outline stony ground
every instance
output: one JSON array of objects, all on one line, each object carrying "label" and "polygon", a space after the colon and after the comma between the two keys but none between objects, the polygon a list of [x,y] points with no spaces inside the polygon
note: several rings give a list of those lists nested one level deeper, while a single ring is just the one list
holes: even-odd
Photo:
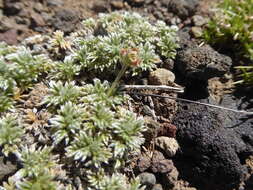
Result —
[{"label": "stony ground", "polygon": [[[171,99],[151,98],[133,95],[131,103],[131,109],[144,116],[148,120],[150,130],[145,133],[146,142],[141,155],[134,156],[129,167],[133,168],[135,175],[140,175],[143,183],[153,190],[197,190],[225,190],[242,189],[249,190],[253,189],[253,129],[253,118],[245,115],[188,103],[177,102]],[[159,19],[163,20],[168,24],[174,24],[179,27],[180,45],[176,59],[172,62],[161,64],[162,68],[150,73],[147,77],[129,82],[140,84],[160,84],[180,86],[185,86],[185,93],[179,97],[225,106],[235,109],[253,110],[252,101],[253,92],[246,89],[235,90],[232,85],[233,79],[231,75],[233,65],[233,61],[229,56],[221,54],[198,38],[201,34],[202,29],[207,22],[212,1],[204,0],[102,0],[89,1],[85,0],[80,1],[74,0],[0,0],[0,41],[5,41],[10,44],[17,44],[27,37],[39,33],[50,33],[56,30],[62,30],[66,34],[75,31],[79,26],[80,21],[89,17],[95,17],[100,12],[108,12],[116,10],[133,10],[150,17],[151,20]],[[18,167],[13,160],[9,162],[11,158],[2,157],[0,159],[0,178],[2,182],[15,172]],[[37,99],[40,92],[32,91],[26,100],[27,106]],[[160,95],[168,95],[176,97],[178,95],[171,93],[160,93]],[[126,167],[126,173],[130,171]]]}]

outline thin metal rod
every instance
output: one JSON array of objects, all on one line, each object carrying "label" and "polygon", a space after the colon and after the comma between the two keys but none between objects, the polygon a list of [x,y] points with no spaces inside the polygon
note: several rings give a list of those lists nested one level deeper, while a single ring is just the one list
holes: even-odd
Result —
[{"label": "thin metal rod", "polygon": [[162,98],[175,99],[173,100],[185,102],[192,103],[196,104],[201,105],[212,107],[219,109],[226,110],[238,113],[249,115],[253,115],[253,112],[249,112],[244,110],[238,110],[234,109],[221,106],[205,103],[200,102],[186,99],[182,98],[180,98],[169,96],[165,96],[153,94],[140,93],[136,92],[128,92],[126,93],[131,94],[143,96],[148,96]]},{"label": "thin metal rod", "polygon": [[142,90],[140,89],[151,90],[156,90],[171,91],[179,93],[184,93],[184,88],[174,87],[163,85],[122,85],[122,88],[125,89],[135,89]]}]

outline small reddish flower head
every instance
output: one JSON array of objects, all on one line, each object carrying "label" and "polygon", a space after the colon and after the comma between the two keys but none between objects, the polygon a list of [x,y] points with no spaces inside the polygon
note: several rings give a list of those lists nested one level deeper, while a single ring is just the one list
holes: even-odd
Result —
[{"label": "small reddish flower head", "polygon": [[141,59],[139,57],[139,49],[135,48],[129,48],[127,49],[123,48],[122,50],[121,48],[120,54],[122,59],[122,63],[125,64],[129,65],[130,66],[136,67],[141,63]]}]

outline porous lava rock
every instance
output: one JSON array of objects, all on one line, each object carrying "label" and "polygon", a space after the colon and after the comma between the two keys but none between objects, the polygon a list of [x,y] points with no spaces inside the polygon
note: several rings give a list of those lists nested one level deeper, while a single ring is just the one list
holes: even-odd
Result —
[{"label": "porous lava rock", "polygon": [[17,14],[22,10],[23,6],[23,5],[20,0],[5,0],[4,2],[3,0],[4,9],[3,9],[5,14],[9,16],[10,15],[15,15]]},{"label": "porous lava rock", "polygon": [[179,50],[176,58],[176,64],[175,64],[179,72],[187,78],[195,78],[201,80],[206,81],[211,78],[216,77],[220,77],[229,72],[232,65],[232,61],[230,57],[224,55],[219,53],[212,48],[208,45],[205,45],[201,47],[197,47],[183,48]]},{"label": "porous lava rock", "polygon": [[191,16],[196,12],[196,8],[198,4],[198,0],[161,0],[162,4],[168,8],[168,10],[179,16],[180,18],[185,19],[187,17]]},{"label": "porous lava rock", "polygon": [[[181,103],[173,123],[177,126],[178,130],[177,135],[177,139],[181,149],[181,153],[177,155],[178,157],[176,167],[180,170],[181,174],[187,178],[190,182],[204,189],[209,190],[213,189],[220,190],[228,190],[237,187],[240,183],[240,182],[245,180],[245,177],[248,172],[246,167],[243,164],[247,156],[253,153],[253,124],[252,118],[245,118],[245,115],[194,104],[185,104]],[[235,108],[243,103],[235,101],[232,96],[224,96],[223,99],[222,105],[226,107]]]},{"label": "porous lava rock", "polygon": [[52,21],[52,27],[56,29],[56,30],[60,30],[66,33],[74,32],[73,31],[77,25],[78,19],[78,13],[77,13],[74,11],[67,9],[62,9],[58,11],[57,11]]},{"label": "porous lava rock", "polygon": [[166,123],[166,122],[162,124],[158,131],[158,136],[165,136],[175,138],[176,136],[177,127],[174,125],[170,123]]}]

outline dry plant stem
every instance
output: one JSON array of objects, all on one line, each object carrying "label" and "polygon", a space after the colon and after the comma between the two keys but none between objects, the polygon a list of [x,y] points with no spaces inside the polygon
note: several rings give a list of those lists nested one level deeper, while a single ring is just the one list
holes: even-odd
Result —
[{"label": "dry plant stem", "polygon": [[164,85],[123,85],[122,88],[125,89],[132,89],[143,90],[141,89],[148,90],[156,90],[171,91],[179,93],[184,93],[184,88],[173,87]]},{"label": "dry plant stem", "polygon": [[234,112],[243,114],[248,115],[253,115],[253,112],[249,112],[244,110],[238,110],[234,109],[221,106],[214,105],[212,104],[204,103],[196,101],[194,101],[186,99],[180,98],[169,96],[165,96],[153,94],[149,94],[134,92],[128,92],[128,94],[133,94],[143,96],[149,96],[161,98],[166,98],[173,99],[177,101],[180,101],[185,102],[192,103],[200,105],[202,105],[215,108],[225,110]]},{"label": "dry plant stem", "polygon": [[108,92],[108,96],[111,96],[112,94],[112,93],[117,86],[119,82],[119,81],[125,72],[128,67],[128,65],[124,64],[122,64],[122,67],[116,78],[112,84],[112,85],[109,90]]}]

